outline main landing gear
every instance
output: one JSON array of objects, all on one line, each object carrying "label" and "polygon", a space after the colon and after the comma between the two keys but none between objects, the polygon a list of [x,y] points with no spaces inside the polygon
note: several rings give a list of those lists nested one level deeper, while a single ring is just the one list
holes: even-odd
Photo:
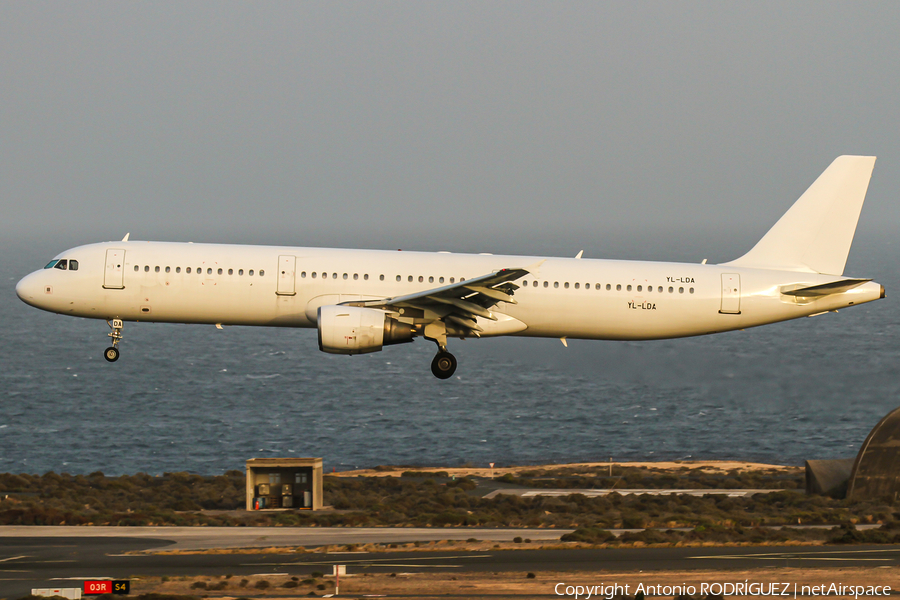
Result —
[{"label": "main landing gear", "polygon": [[104,358],[109,362],[115,362],[119,357],[119,351],[117,347],[123,336],[122,334],[123,324],[122,320],[118,319],[113,319],[111,322],[107,320],[108,324],[112,330],[108,335],[112,340],[112,345],[104,351]]},{"label": "main landing gear", "polygon": [[435,321],[426,326],[423,333],[425,338],[436,343],[438,351],[431,364],[431,369],[434,376],[440,379],[448,379],[454,374],[457,367],[457,361],[455,357],[447,351],[447,340],[446,325],[441,321]]},{"label": "main landing gear", "polygon": [[457,367],[457,359],[444,348],[439,350],[432,362],[431,369],[434,376],[440,379],[448,379],[453,375]]}]

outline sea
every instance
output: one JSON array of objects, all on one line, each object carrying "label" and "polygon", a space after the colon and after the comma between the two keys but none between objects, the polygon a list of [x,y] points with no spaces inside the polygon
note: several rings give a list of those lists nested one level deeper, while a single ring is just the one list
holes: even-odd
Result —
[{"label": "sea", "polygon": [[322,457],[327,472],[390,464],[438,467],[528,465],[582,461],[705,460],[738,459],[799,466],[807,459],[853,458],[873,425],[898,405],[900,344],[900,276],[890,239],[852,252],[846,274],[874,278],[887,288],[887,299],[828,314],[731,333],[675,340],[627,342],[537,340],[512,338],[450,341],[460,366],[454,378],[440,382],[429,373],[435,345],[422,340],[362,356],[334,356],[318,352],[315,330],[127,323],[120,361],[111,365],[102,358],[109,330],[105,322],[46,313],[23,304],[14,293],[15,282],[51,257],[7,246],[0,275],[0,472],[86,474],[98,471],[111,475],[184,471],[211,475],[242,468],[253,457]]}]

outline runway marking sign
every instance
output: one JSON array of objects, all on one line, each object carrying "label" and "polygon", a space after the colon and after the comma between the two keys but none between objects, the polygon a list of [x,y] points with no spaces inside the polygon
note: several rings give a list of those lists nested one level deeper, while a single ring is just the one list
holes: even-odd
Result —
[{"label": "runway marking sign", "polygon": [[130,593],[130,581],[124,580],[115,581],[113,580],[85,580],[83,586],[83,593],[86,595],[97,595],[108,594],[125,595]]}]

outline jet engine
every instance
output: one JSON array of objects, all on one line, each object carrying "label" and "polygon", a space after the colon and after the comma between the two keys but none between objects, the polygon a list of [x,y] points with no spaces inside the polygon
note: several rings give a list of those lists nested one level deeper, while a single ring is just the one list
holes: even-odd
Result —
[{"label": "jet engine", "polygon": [[318,341],[320,350],[327,353],[351,355],[381,351],[383,346],[411,342],[415,332],[412,325],[396,320],[381,310],[357,307],[332,305],[318,307]]}]

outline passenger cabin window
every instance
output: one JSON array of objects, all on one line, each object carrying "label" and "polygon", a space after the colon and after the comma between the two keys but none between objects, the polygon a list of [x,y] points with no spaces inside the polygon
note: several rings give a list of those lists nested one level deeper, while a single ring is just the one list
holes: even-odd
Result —
[{"label": "passenger cabin window", "polygon": [[220,275],[224,274],[223,273],[223,269],[222,268],[218,268],[217,270],[217,274]]},{"label": "passenger cabin window", "polygon": [[248,275],[251,276],[255,275],[254,274],[254,269],[253,271],[252,269],[248,271]]},{"label": "passenger cabin window", "polygon": [[134,271],[137,272],[139,271],[139,266],[137,265],[134,266]]},{"label": "passenger cabin window", "polygon": [[150,268],[149,265],[145,265],[144,268],[144,272],[149,272]]},{"label": "passenger cabin window", "polygon": [[233,269],[229,269],[228,271],[228,275],[233,275]]},{"label": "passenger cabin window", "polygon": [[191,268],[189,267],[186,268],[186,273],[189,274],[191,273]]},{"label": "passenger cabin window", "polygon": [[367,280],[369,279],[369,275],[367,274],[364,275],[364,280],[368,281]]},{"label": "passenger cabin window", "polygon": [[630,292],[631,290],[632,292],[632,285],[628,284],[626,290]]},{"label": "passenger cabin window", "polygon": [[[265,272],[264,270],[259,270],[259,275],[257,275],[261,277],[264,276]],[[336,278],[336,273],[335,276]]]},{"label": "passenger cabin window", "polygon": [[165,267],[165,272],[168,273],[170,272],[170,267],[168,266]]},{"label": "passenger cabin window", "polygon": [[[316,272],[312,272],[311,274],[312,278],[316,278],[317,277],[317,273]],[[250,273],[252,276],[252,271]]]},{"label": "passenger cabin window", "polygon": [[179,266],[178,268],[177,266],[175,272],[177,273],[181,273],[181,267]]},{"label": "passenger cabin window", "polygon": [[207,274],[210,275],[212,274],[212,268],[207,268]]}]

